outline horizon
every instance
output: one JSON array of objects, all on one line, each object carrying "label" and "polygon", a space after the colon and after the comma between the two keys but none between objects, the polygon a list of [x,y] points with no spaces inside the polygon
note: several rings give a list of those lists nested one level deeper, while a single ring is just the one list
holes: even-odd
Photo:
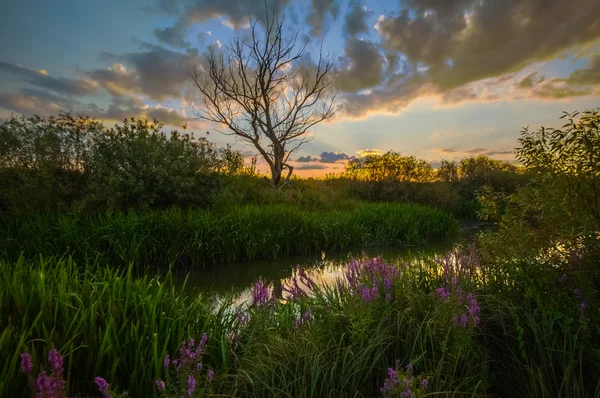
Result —
[{"label": "horizon", "polygon": [[[560,113],[597,108],[600,103],[600,24],[592,17],[598,9],[595,0],[548,0],[542,7],[534,0],[493,0],[315,1],[268,0],[269,5],[281,10],[289,26],[322,42],[325,51],[335,53],[340,113],[311,130],[315,138],[293,155],[294,174],[308,178],[343,171],[346,160],[368,150],[383,153],[392,150],[437,164],[441,159],[454,160],[483,154],[497,160],[514,161],[513,152],[522,128],[561,127]],[[215,131],[214,127],[193,119],[189,103],[191,81],[186,72],[200,62],[208,46],[220,48],[237,36],[247,34],[247,14],[259,19],[261,10],[253,1],[177,0],[136,1],[125,4],[112,0],[97,4],[66,1],[58,6],[25,1],[15,5],[0,17],[5,34],[0,39],[0,118],[14,113],[47,115],[67,111],[90,115],[111,124],[126,117],[156,118],[171,128],[180,128],[186,122],[197,135],[212,132],[207,138],[220,146],[230,143],[248,158],[257,152]],[[314,58],[316,47],[313,43],[308,54]],[[265,164],[259,161],[258,166],[263,173]]]}]

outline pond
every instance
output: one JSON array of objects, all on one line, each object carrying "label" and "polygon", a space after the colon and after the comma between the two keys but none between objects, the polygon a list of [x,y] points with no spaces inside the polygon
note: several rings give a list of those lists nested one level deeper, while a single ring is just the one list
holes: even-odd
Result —
[{"label": "pond", "polygon": [[275,285],[275,291],[279,291],[281,284],[291,278],[296,267],[301,266],[317,284],[332,284],[343,275],[349,259],[361,257],[363,253],[369,257],[381,256],[384,261],[396,264],[413,261],[420,257],[431,257],[444,254],[456,245],[463,245],[470,242],[478,230],[489,227],[488,223],[470,223],[464,226],[458,234],[447,240],[409,247],[392,247],[394,246],[356,248],[348,250],[335,252],[322,252],[318,254],[298,256],[284,258],[254,261],[246,263],[223,264],[201,268],[195,268],[188,274],[176,274],[176,281],[181,284],[187,277],[186,288],[191,293],[206,293],[219,296],[233,293],[237,297],[236,301],[242,302],[250,297],[251,287],[260,277],[265,283]]}]

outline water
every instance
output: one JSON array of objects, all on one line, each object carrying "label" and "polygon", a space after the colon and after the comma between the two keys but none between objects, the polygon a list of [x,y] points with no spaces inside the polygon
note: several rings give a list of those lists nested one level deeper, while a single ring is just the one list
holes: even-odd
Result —
[{"label": "water", "polygon": [[363,253],[370,257],[381,256],[384,261],[395,264],[413,261],[418,257],[440,255],[450,250],[457,244],[465,244],[472,238],[476,231],[486,226],[480,224],[464,226],[459,234],[449,239],[439,242],[410,247],[359,247],[341,252],[323,252],[319,254],[297,256],[272,260],[258,260],[246,263],[223,264],[201,268],[195,268],[188,274],[180,274],[175,277],[181,284],[187,275],[187,287],[191,293],[207,293],[220,296],[232,293],[242,301],[249,296],[251,287],[260,277],[266,283],[274,284],[276,292],[280,289],[281,284],[291,278],[295,267],[300,266],[308,272],[315,282],[323,284],[330,284],[335,283],[336,279],[342,276],[349,259],[360,257]]}]

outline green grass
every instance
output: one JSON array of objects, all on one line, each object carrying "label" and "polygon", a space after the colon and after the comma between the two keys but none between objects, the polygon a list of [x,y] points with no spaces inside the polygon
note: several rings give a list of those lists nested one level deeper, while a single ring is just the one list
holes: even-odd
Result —
[{"label": "green grass", "polygon": [[[218,372],[210,389],[213,396],[303,397],[378,396],[388,368],[398,360],[401,367],[413,362],[416,374],[430,379],[429,396],[478,397],[528,396],[533,397],[590,397],[600,395],[600,331],[598,327],[598,301],[588,297],[588,312],[581,313],[578,300],[571,295],[572,286],[557,286],[559,270],[545,269],[546,281],[528,282],[522,266],[508,270],[485,269],[485,274],[459,281],[466,291],[473,291],[481,307],[480,326],[465,329],[454,327],[450,320],[453,313],[464,310],[464,306],[437,297],[436,288],[442,285],[441,266],[426,257],[394,279],[392,299],[388,303],[381,297],[367,304],[358,296],[332,288],[322,288],[312,297],[248,309],[251,322],[243,327],[236,323],[233,312],[214,305],[209,297],[187,297],[184,288],[174,289],[167,278],[134,278],[132,268],[116,270],[103,264],[76,264],[68,259],[39,259],[34,261],[0,262],[0,351],[4,360],[0,368],[0,396],[23,397],[26,380],[18,371],[20,351],[30,351],[38,364],[49,348],[54,347],[66,356],[65,366],[70,395],[94,396],[93,376],[103,376],[119,391],[128,390],[133,397],[155,395],[154,379],[165,377],[162,362],[167,352],[173,355],[181,342],[190,337],[198,339],[204,331],[210,336],[204,364]],[[311,322],[299,328],[295,327],[296,317],[308,309],[312,312]],[[232,343],[231,335],[234,331],[242,335],[239,344]],[[551,290],[553,298],[540,301]]]},{"label": "green grass", "polygon": [[20,216],[6,216],[0,219],[0,256],[15,261],[22,254],[31,259],[37,255],[52,256],[68,254],[80,262],[100,257],[104,263],[123,266],[132,263],[139,269],[167,266],[173,264],[189,267],[201,265],[253,260],[260,258],[278,258],[289,255],[314,253],[320,250],[341,250],[354,246],[416,244],[448,237],[457,231],[458,223],[454,218],[439,210],[421,206],[405,204],[361,204],[351,211],[333,210],[325,211],[305,210],[292,206],[254,206],[238,207],[223,213],[200,210],[173,210],[105,214],[101,215],[55,214]]}]

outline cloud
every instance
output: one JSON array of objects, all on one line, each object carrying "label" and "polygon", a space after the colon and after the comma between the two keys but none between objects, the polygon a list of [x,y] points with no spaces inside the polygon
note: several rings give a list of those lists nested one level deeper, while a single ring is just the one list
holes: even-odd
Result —
[{"label": "cloud", "polygon": [[[573,46],[587,43],[600,37],[600,25],[596,19],[588,17],[597,13],[597,0],[575,0],[568,2],[561,0],[546,0],[541,7],[539,0],[514,0],[492,1],[466,0],[406,0],[404,9],[395,17],[381,19],[377,26],[387,48],[404,54],[413,65],[422,65],[428,67],[428,76],[444,91],[470,82],[519,70],[529,63],[548,59]],[[548,27],[549,21],[560,21],[553,24],[549,35]]]},{"label": "cloud", "polygon": [[365,20],[370,13],[362,7],[358,1],[351,1],[350,6],[350,11],[345,17],[345,22],[344,29],[347,34],[352,36],[356,35],[360,33],[366,33],[369,29],[367,25]]},{"label": "cloud", "polygon": [[297,157],[296,162],[302,163],[315,162],[319,160],[318,157],[306,156],[302,156],[298,158]]},{"label": "cloud", "polygon": [[63,95],[76,96],[82,96],[94,94],[98,88],[97,84],[93,81],[85,79],[76,79],[58,78],[50,76],[46,70],[34,70],[21,66],[0,61],[0,70],[18,77],[22,80],[34,86],[47,89]]},{"label": "cloud", "polygon": [[351,159],[349,155],[343,152],[323,152],[320,154],[319,161],[322,163],[335,163],[339,161]]},{"label": "cloud", "polygon": [[29,92],[0,93],[0,108],[4,108],[11,111],[27,115],[32,115],[36,114],[41,116],[45,116],[58,113],[60,111],[66,111],[70,110],[71,104],[68,99],[63,98],[37,90],[33,90]]},{"label": "cloud", "polygon": [[184,38],[189,26],[188,22],[184,19],[180,18],[173,26],[164,28],[156,28],[153,33],[160,43],[166,44],[173,47],[180,48],[188,48],[189,44]]},{"label": "cloud", "polygon": [[381,113],[396,113],[398,110],[407,106],[419,97],[431,95],[437,92],[436,88],[424,77],[416,74],[411,76],[401,75],[392,83],[374,88],[367,93],[348,93],[342,96],[344,101],[342,109],[343,114],[347,117],[362,117],[367,115],[373,111]]},{"label": "cloud", "polygon": [[473,148],[475,149],[466,150],[463,152],[470,154],[479,154],[483,153],[487,151],[487,149],[483,148]]},{"label": "cloud", "polygon": [[[264,20],[265,14],[265,2],[252,0],[180,0],[182,11],[181,16],[191,23],[198,23],[222,16],[226,17],[227,21],[235,27],[239,27],[248,24],[248,17]],[[282,13],[290,0],[267,0],[266,3],[267,10],[271,11],[275,10],[278,13]]]},{"label": "cloud", "polygon": [[379,52],[376,46],[371,41],[363,41],[355,38],[351,38],[346,42],[345,53],[345,57],[341,59],[341,64],[336,79],[336,84],[339,89],[346,92],[353,92],[379,85],[383,80],[383,72],[382,70],[384,61],[383,57]]},{"label": "cloud", "polygon": [[335,19],[339,10],[339,6],[336,0],[311,0],[311,9],[307,18],[307,22],[311,25],[312,30],[312,34],[316,36],[320,36],[323,32],[324,24],[328,13]]},{"label": "cloud", "polygon": [[593,93],[593,88],[589,87],[573,87],[568,85],[565,80],[561,79],[552,79],[554,80],[548,81],[541,86],[537,86],[532,92],[532,96],[544,99],[561,99],[565,98],[589,95]]},{"label": "cloud", "polygon": [[145,105],[121,107],[113,103],[105,110],[92,103],[88,105],[44,91],[24,88],[14,93],[0,93],[0,108],[27,115],[38,115],[43,116],[54,115],[60,112],[75,112],[102,120],[119,121],[128,118],[156,119],[167,125],[180,126],[191,120],[186,115],[184,110],[171,108],[159,105],[151,106]]},{"label": "cloud", "polygon": [[456,149],[452,148],[439,148],[438,151],[444,153],[454,153],[459,152]]},{"label": "cloud", "polygon": [[359,157],[372,156],[381,154],[381,152],[379,149],[373,148],[371,149],[364,149],[357,151],[357,154],[359,154]]},{"label": "cloud", "polygon": [[513,154],[513,150],[505,149],[498,149],[476,148],[464,150],[461,150],[453,148],[438,148],[437,151],[442,153],[449,154],[454,154],[477,155],[491,156],[498,155],[504,155]]},{"label": "cloud", "polygon": [[200,64],[201,60],[198,53],[191,51],[183,53],[156,46],[152,46],[146,51],[118,55],[107,53],[103,53],[103,59],[114,62],[118,65],[125,66],[125,70],[117,70],[113,69],[110,73],[106,71],[102,72],[96,71],[91,73],[92,77],[100,80],[102,75],[107,80],[115,84],[108,89],[106,85],[102,85],[111,92],[129,92],[133,91],[146,96],[153,100],[159,101],[169,98],[181,98],[183,89],[190,81],[188,73],[194,66]]},{"label": "cloud", "polygon": [[318,164],[304,164],[297,166],[293,167],[297,170],[322,170],[327,168],[327,166],[320,164],[316,163]]},{"label": "cloud", "polygon": [[588,65],[586,68],[573,71],[567,80],[567,84],[578,85],[596,85],[600,84],[600,54],[593,54]]},{"label": "cloud", "polygon": [[486,156],[501,155],[507,155],[512,154],[515,152],[512,150],[488,150],[485,154]]},{"label": "cloud", "polygon": [[527,76],[520,81],[518,86],[521,88],[532,88],[534,85],[534,78],[536,77],[537,73],[535,72],[533,73],[532,73]]}]

